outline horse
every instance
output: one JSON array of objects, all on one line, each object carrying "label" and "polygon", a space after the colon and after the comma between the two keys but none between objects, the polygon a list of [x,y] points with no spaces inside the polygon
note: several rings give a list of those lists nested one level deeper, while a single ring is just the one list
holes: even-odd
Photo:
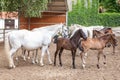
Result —
[{"label": "horse", "polygon": [[[64,27],[62,27],[62,31],[59,31],[58,34],[56,34],[53,38],[53,42],[55,42],[57,40],[55,36],[62,37],[67,38],[68,36],[68,29],[64,24]],[[54,27],[54,26],[58,25],[56,24],[57,25],[52,26],[54,25],[50,26],[41,27],[39,28],[35,28],[32,30],[30,31],[36,31],[45,30],[52,31]],[[34,60],[33,58],[32,61],[33,64],[38,63],[37,57],[38,51],[38,49],[36,49],[33,53]],[[30,57],[30,51],[28,51],[22,48],[23,59],[26,61],[26,58],[25,53],[28,52],[28,59],[30,59],[29,55]],[[60,35],[61,36],[59,36],[59,35]],[[34,54],[34,52],[35,52],[35,53]]]},{"label": "horse", "polygon": [[[112,28],[104,28],[98,31],[96,30],[93,30],[93,39],[95,37],[99,37],[104,35],[107,34],[113,34]],[[115,54],[115,45],[112,44],[113,48],[113,54]],[[110,45],[110,43],[107,43],[109,44],[105,45],[109,47]],[[116,36],[113,37],[116,38]],[[116,41],[117,41],[117,40],[116,39]]]},{"label": "horse", "polygon": [[22,47],[27,50],[34,50],[40,48],[42,49],[42,52],[40,62],[41,66],[44,66],[43,60],[45,52],[47,52],[48,56],[49,63],[52,64],[51,57],[50,59],[50,54],[48,48],[49,44],[50,46],[51,40],[56,34],[57,34],[59,30],[62,31],[62,27],[65,26],[61,23],[62,24],[52,25],[53,26],[51,31],[45,30],[47,29],[42,30],[38,30],[34,31],[23,30],[13,31],[8,33],[6,38],[5,41],[5,45],[4,43],[5,48],[5,52],[9,61],[9,67],[11,68],[15,68],[15,66],[13,60],[13,56],[16,51],[20,48]]},{"label": "horse", "polygon": [[113,37],[116,35],[112,34],[107,34],[105,35],[100,37],[92,38],[87,38],[87,40],[83,40],[80,42],[79,43],[79,49],[83,52],[80,53],[82,61],[82,66],[84,70],[85,66],[85,62],[86,63],[84,59],[85,59],[85,54],[88,50],[92,49],[90,50],[97,50],[98,51],[97,60],[98,58],[97,68],[99,69],[100,68],[99,65],[100,54],[103,54],[105,60],[104,64],[106,64],[106,56],[103,52],[104,47],[105,49],[106,44],[110,42],[111,43],[115,45],[117,45],[116,39]]},{"label": "horse", "polygon": [[96,30],[104,28],[103,26],[92,26],[86,27],[81,25],[75,24],[73,26],[72,24],[69,28],[71,36],[70,37],[74,34],[76,30],[81,29],[83,30],[87,37],[93,38],[93,30],[96,29],[94,30],[98,29]]},{"label": "horse", "polygon": [[113,33],[112,28],[107,27],[109,28],[104,28],[99,31],[105,34],[110,34],[111,33],[112,34]]},{"label": "horse", "polygon": [[54,57],[54,66],[56,66],[56,57],[59,51],[59,60],[60,64],[59,62],[60,66],[62,66],[61,57],[62,53],[64,49],[69,50],[71,50],[72,58],[72,63],[74,70],[75,68],[75,58],[76,50],[78,47],[78,42],[80,38],[82,38],[86,40],[87,38],[85,34],[82,29],[78,29],[75,33],[71,38],[58,38],[57,41],[56,45],[56,49]]}]

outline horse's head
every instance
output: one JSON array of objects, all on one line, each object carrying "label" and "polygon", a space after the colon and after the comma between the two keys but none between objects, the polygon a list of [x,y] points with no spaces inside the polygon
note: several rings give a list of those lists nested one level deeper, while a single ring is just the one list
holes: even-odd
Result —
[{"label": "horse's head", "polygon": [[67,26],[63,26],[62,31],[62,35],[64,38],[68,38],[69,34],[68,35],[69,32]]},{"label": "horse's head", "polygon": [[105,35],[101,32],[96,30],[93,30],[93,38],[102,36]]},{"label": "horse's head", "polygon": [[60,25],[59,34],[60,35],[65,38],[69,37],[68,36],[68,29],[66,25],[65,27],[65,25],[61,23]]},{"label": "horse's head", "polygon": [[104,32],[106,34],[112,34],[113,33],[111,28],[106,28]]},{"label": "horse's head", "polygon": [[115,34],[107,34],[107,37],[110,37],[108,38],[108,42],[109,42],[115,46],[117,46],[117,42],[118,42],[116,38]]},{"label": "horse's head", "polygon": [[84,39],[86,40],[87,38],[86,34],[84,33],[82,29],[78,29],[80,30],[80,34],[82,34],[80,36]]}]

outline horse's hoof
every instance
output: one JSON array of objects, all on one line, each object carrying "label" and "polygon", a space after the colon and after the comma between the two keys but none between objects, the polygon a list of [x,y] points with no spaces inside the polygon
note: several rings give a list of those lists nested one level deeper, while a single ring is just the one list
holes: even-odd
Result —
[{"label": "horse's hoof", "polygon": [[13,68],[17,67],[15,66],[14,64]]},{"label": "horse's hoof", "polygon": [[82,63],[82,68],[85,69],[85,65],[83,64]]},{"label": "horse's hoof", "polygon": [[11,65],[10,64],[9,69],[13,69],[17,66],[13,65],[15,66]]},{"label": "horse's hoof", "polygon": [[100,69],[99,65],[97,63],[97,68]]},{"label": "horse's hoof", "polygon": [[49,65],[52,65],[52,62],[50,62]]},{"label": "horse's hoof", "polygon": [[38,64],[38,60],[34,60],[36,61],[34,62]]},{"label": "horse's hoof", "polygon": [[26,57],[24,56],[22,56],[23,60],[26,61]]},{"label": "horse's hoof", "polygon": [[54,61],[54,66],[56,66],[56,63]]},{"label": "horse's hoof", "polygon": [[106,64],[106,62],[103,62],[103,64]]},{"label": "horse's hoof", "polygon": [[41,67],[45,66],[43,65],[45,64],[40,64]]},{"label": "horse's hoof", "polygon": [[76,69],[76,67],[73,67],[73,69]]},{"label": "horse's hoof", "polygon": [[32,64],[35,64],[35,61],[32,61]]},{"label": "horse's hoof", "polygon": [[18,61],[18,57],[16,57],[15,60]]},{"label": "horse's hoof", "polygon": [[52,65],[52,63],[49,63],[49,65]]},{"label": "horse's hoof", "polygon": [[59,65],[62,67],[62,64]]},{"label": "horse's hoof", "polygon": [[25,57],[23,60],[26,61]]}]

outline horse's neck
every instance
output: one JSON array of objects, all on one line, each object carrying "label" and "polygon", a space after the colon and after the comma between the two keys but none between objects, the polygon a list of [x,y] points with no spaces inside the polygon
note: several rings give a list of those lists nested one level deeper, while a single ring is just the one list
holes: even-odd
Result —
[{"label": "horse's neck", "polygon": [[75,45],[74,46],[78,47],[77,46],[78,43],[80,38],[80,33],[78,36],[77,33],[75,33],[70,39],[71,43]]},{"label": "horse's neck", "polygon": [[50,34],[52,38],[56,35],[61,27],[58,27],[52,31],[47,32],[49,33],[49,36]]},{"label": "horse's neck", "polygon": [[106,44],[108,43],[110,38],[105,36],[101,37],[100,36],[100,40],[104,41],[105,45]]},{"label": "horse's neck", "polygon": [[79,28],[75,28],[72,32],[70,38],[72,37]]}]

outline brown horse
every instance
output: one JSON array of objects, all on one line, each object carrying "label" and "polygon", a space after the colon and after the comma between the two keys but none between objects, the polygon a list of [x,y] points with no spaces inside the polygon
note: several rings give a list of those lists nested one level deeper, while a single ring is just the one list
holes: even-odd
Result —
[{"label": "brown horse", "polygon": [[[98,56],[97,54],[98,62],[97,66],[99,69],[99,64],[100,54],[103,54],[105,60],[106,60],[106,56],[103,52],[104,47],[105,49],[106,44],[110,42],[111,43],[116,45],[117,43],[115,38],[113,37],[116,35],[112,34],[106,34],[106,35],[96,38],[89,38],[86,40],[82,40],[79,44],[79,49],[83,52],[80,53],[82,61],[82,65],[84,69],[85,67],[85,62],[84,57],[85,59],[85,54],[89,49],[94,50],[98,50]],[[106,62],[103,63],[106,64]]]},{"label": "brown horse", "polygon": [[80,38],[82,38],[86,40],[87,38],[85,34],[82,30],[83,29],[78,29],[75,33],[71,38],[58,38],[57,41],[56,45],[56,49],[54,57],[54,67],[56,64],[56,57],[59,51],[59,62],[60,66],[62,66],[61,57],[61,55],[64,49],[69,50],[71,50],[72,56],[72,64],[74,69],[75,67],[75,58],[76,50],[78,47],[78,43]]},{"label": "brown horse", "polygon": [[109,34],[107,33],[111,34],[110,33],[112,34],[113,33],[112,28],[104,28],[99,31],[105,34]]},{"label": "brown horse", "polygon": [[[99,30],[101,31],[93,30],[93,39],[95,37],[99,37],[104,35],[107,34],[113,34],[113,32],[111,28],[102,28],[104,29]],[[113,55],[115,52],[115,46],[117,45],[112,44],[113,47]],[[108,48],[111,44],[109,43],[105,46],[108,46]],[[116,38],[116,36],[113,37]],[[117,40],[116,39],[116,41],[117,41]]]},{"label": "brown horse", "polygon": [[101,31],[93,30],[93,39],[95,37],[99,37],[104,35],[107,34],[113,34],[112,28],[102,28],[104,29],[99,30]]}]

